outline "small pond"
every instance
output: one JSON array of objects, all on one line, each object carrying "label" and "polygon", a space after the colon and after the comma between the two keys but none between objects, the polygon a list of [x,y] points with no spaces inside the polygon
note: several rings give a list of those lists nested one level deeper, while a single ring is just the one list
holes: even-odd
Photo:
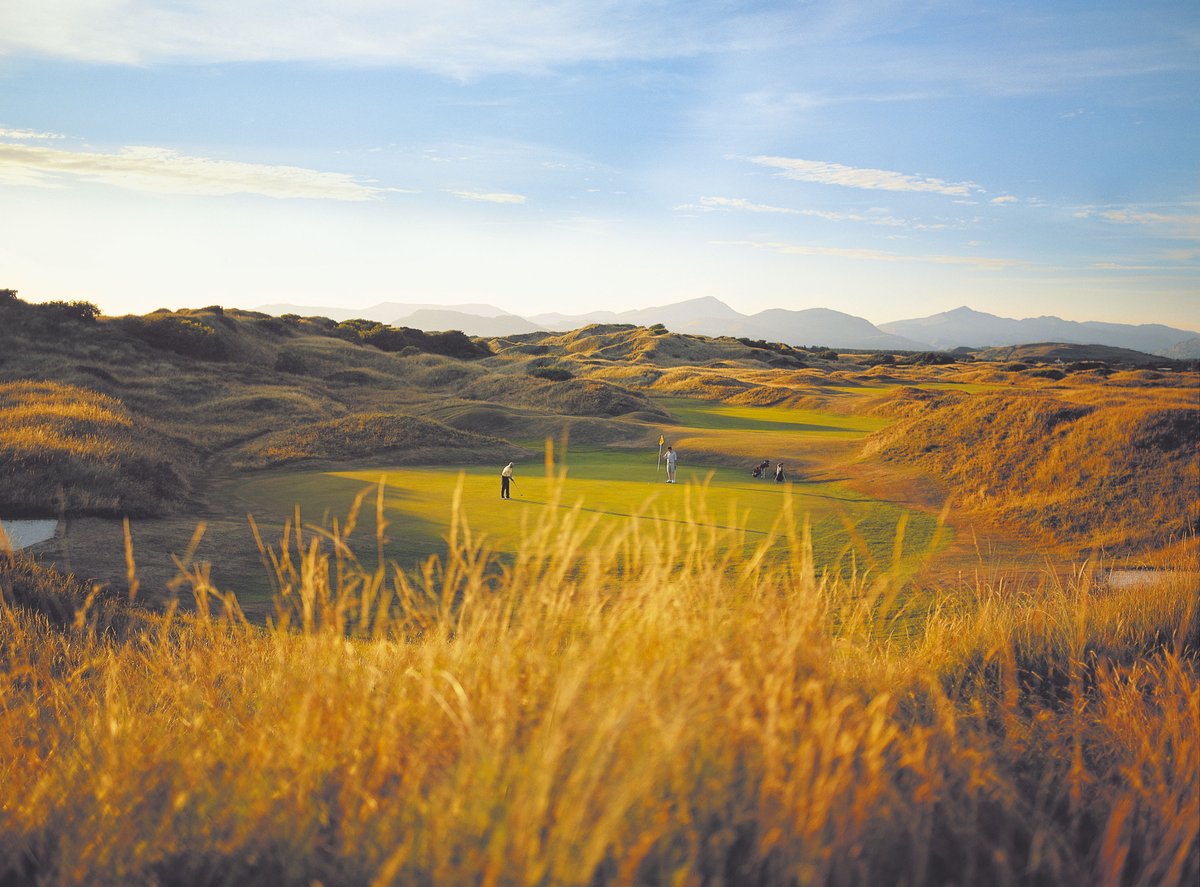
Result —
[{"label": "small pond", "polygon": [[13,550],[19,550],[44,541],[54,538],[57,529],[58,521],[53,519],[42,519],[40,520],[0,520],[0,525],[3,529]]}]

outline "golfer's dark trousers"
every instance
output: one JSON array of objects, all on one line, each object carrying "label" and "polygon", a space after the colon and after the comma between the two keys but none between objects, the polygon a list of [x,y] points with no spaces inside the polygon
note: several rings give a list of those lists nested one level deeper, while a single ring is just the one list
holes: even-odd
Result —
[{"label": "golfer's dark trousers", "polygon": [[510,498],[510,478],[506,476],[502,476],[501,481],[501,498],[505,499]]}]

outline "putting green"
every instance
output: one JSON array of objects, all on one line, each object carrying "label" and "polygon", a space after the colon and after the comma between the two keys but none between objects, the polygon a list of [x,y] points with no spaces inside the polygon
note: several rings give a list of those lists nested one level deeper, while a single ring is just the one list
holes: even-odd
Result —
[{"label": "putting green", "polygon": [[[756,545],[776,528],[790,493],[793,519],[810,522],[818,564],[846,570],[852,565],[888,570],[893,559],[898,525],[906,519],[903,552],[927,551],[936,539],[936,518],[925,513],[908,513],[904,505],[863,496],[834,481],[792,475],[785,484],[750,478],[750,459],[742,469],[691,464],[684,449],[675,485],[666,484],[657,449],[571,448],[556,461],[550,478],[541,464],[518,466],[510,501],[500,500],[499,467],[405,467],[346,471],[303,471],[259,475],[240,486],[239,495],[252,509],[288,514],[298,502],[306,521],[325,524],[346,514],[356,495],[383,482],[388,544],[384,555],[404,565],[442,550],[456,490],[461,485],[462,508],[473,533],[485,535],[499,551],[516,551],[524,529],[553,509],[579,508],[596,519],[599,528],[633,520],[648,522],[695,521],[712,527],[742,530],[745,545]],[[661,400],[682,423],[668,430],[675,440],[688,440],[725,453],[755,453],[770,441],[792,452],[815,440],[853,440],[885,424],[887,420],[781,408],[736,407],[699,401]],[[375,512],[368,498],[358,533],[364,551],[374,551]]]}]

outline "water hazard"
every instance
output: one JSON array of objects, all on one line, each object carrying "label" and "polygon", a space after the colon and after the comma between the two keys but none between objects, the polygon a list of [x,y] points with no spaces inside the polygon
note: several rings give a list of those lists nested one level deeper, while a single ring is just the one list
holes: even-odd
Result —
[{"label": "water hazard", "polygon": [[[0,520],[0,527],[7,538],[9,546],[14,550],[19,550],[53,538],[57,529],[58,521],[53,519],[43,519],[41,520]],[[0,551],[4,548],[4,543],[0,540]]]}]

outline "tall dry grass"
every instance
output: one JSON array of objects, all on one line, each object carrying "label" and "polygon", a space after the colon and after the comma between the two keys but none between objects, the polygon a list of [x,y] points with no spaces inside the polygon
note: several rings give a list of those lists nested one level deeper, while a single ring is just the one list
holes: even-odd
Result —
[{"label": "tall dry grass", "polygon": [[789,516],[779,527],[791,555],[774,559],[772,539],[744,558],[741,534],[705,525],[703,495],[692,490],[692,521],[602,529],[580,510],[547,509],[544,522],[527,525],[516,559],[502,561],[456,516],[445,559],[431,559],[416,575],[353,560],[347,545],[358,511],[332,533],[292,523],[284,539],[263,549],[277,583],[276,612],[265,628],[248,623],[233,598],[212,587],[205,567],[180,559],[180,578],[197,602],[195,615],[144,616],[119,631],[84,605],[65,629],[20,604],[0,606],[0,882],[84,884],[1193,884],[1200,873],[1197,615],[1194,584],[1169,575],[1148,594],[1106,590],[1089,569],[1010,590],[999,576],[942,592],[913,586],[917,564],[901,559],[891,573],[844,579],[816,572],[806,535]]},{"label": "tall dry grass", "polygon": [[1189,390],[1101,392],[1067,391],[1049,393],[1018,390],[968,396],[905,390],[879,410],[901,419],[871,438],[865,452],[922,467],[946,481],[957,506],[1039,537],[1046,543],[1127,553],[1193,536],[1200,527],[1200,397],[1195,386]]},{"label": "tall dry grass", "polygon": [[188,489],[182,472],[177,469],[177,447],[139,421],[119,399],[79,386],[44,380],[0,381],[0,514],[6,517],[73,513],[146,515],[169,510]]}]

